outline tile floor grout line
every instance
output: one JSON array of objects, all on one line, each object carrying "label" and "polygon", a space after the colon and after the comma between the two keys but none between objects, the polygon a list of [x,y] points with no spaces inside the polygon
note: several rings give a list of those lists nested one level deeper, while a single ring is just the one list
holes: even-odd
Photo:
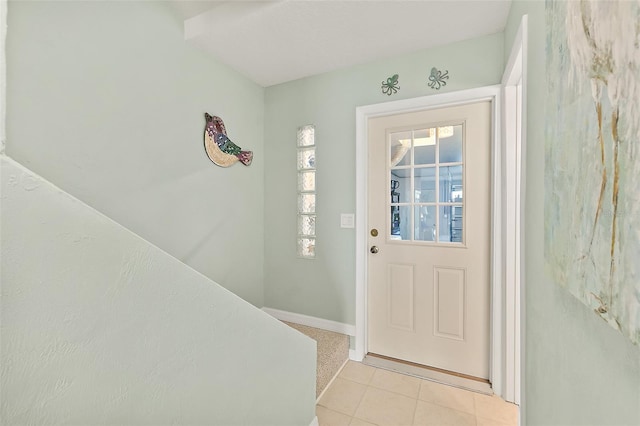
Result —
[{"label": "tile floor grout line", "polygon": [[[477,407],[477,403],[475,395],[474,394],[473,399],[474,413],[477,419],[478,413]],[[477,423],[477,421],[476,420],[476,425]]]},{"label": "tile floor grout line", "polygon": [[[415,425],[416,421],[417,407],[419,400],[420,399],[416,398],[416,403],[414,409],[414,411],[412,419],[412,426]],[[418,391],[418,397],[420,393],[420,387]]]},{"label": "tile floor grout line", "polygon": [[463,414],[469,416],[473,416],[475,422],[475,426],[477,426],[477,417],[475,414],[471,414],[454,408],[439,404],[435,402],[431,401],[427,401],[419,399],[417,399],[416,407],[414,411],[413,421],[413,425],[415,426],[417,410],[417,403],[419,402],[423,402],[429,404],[435,405],[441,408]]},{"label": "tile floor grout line", "polygon": [[391,393],[409,398],[419,400],[418,396],[414,398],[405,394],[391,390],[387,388],[377,386],[370,384],[364,384],[345,377],[340,377],[340,379],[349,381],[349,382],[363,385],[374,389],[386,391]]},{"label": "tile floor grout line", "polygon": [[[356,415],[360,406],[360,405],[364,399],[364,398],[367,393],[368,389],[370,386],[367,385],[367,389],[365,389],[365,391],[362,395],[357,405],[353,415],[352,414],[352,418],[356,418]],[[368,422],[368,420],[362,419],[358,417],[358,419],[364,421]],[[371,423],[370,421],[369,423]]]},{"label": "tile floor grout line", "polygon": [[[444,405],[435,401],[420,399],[418,395],[417,401],[420,401],[431,404],[436,405],[439,407],[447,409],[456,411],[457,412],[469,415],[474,415],[472,416],[477,417],[477,411],[475,405],[475,398],[471,398],[473,399],[474,407],[474,412],[473,414],[459,409]],[[447,385],[441,384],[444,386],[449,386]],[[468,391],[466,392],[470,392],[472,391]]]},{"label": "tile floor grout line", "polygon": [[[453,410],[462,413],[476,416],[477,412],[475,404],[475,397],[472,396],[476,393],[475,392],[468,390],[455,387],[447,384],[435,382],[426,379],[422,379],[415,377],[419,380],[437,384],[443,386],[451,387],[451,388],[471,393],[474,405],[474,414],[448,406],[442,404],[434,401],[420,399],[420,389],[418,390],[418,394],[415,398],[406,394],[394,391],[384,387],[374,385],[370,383],[366,384],[351,379],[343,376],[340,376],[339,378],[353,383],[362,385],[376,389],[392,393],[396,395],[402,396],[419,401],[430,403],[438,406],[444,408]],[[404,375],[401,373],[397,373],[395,374]],[[372,379],[369,381],[372,382]]]},{"label": "tile floor grout line", "polygon": [[[331,382],[327,385],[326,389],[332,387],[338,377],[346,383],[350,383],[354,385],[362,386],[363,392],[355,405],[355,411],[350,415],[341,411],[337,411],[318,402],[317,406],[321,406],[331,411],[342,414],[349,419],[349,423],[356,421],[367,422],[373,424],[377,423],[361,418],[358,414],[360,409],[365,415],[367,410],[363,408],[363,402],[365,401],[366,395],[374,391],[386,392],[390,395],[395,395],[413,401],[413,415],[409,417],[410,421],[414,424],[419,420],[417,417],[419,403],[430,404],[452,414],[457,412],[456,418],[463,416],[470,421],[470,425],[478,426],[481,422],[481,418],[479,415],[479,405],[482,405],[483,413],[496,414],[496,416],[491,415],[482,417],[482,421],[488,422],[488,424],[509,424],[513,423],[501,414],[508,413],[504,409],[513,404],[505,403],[500,405],[501,399],[495,396],[486,395],[468,390],[422,378],[417,378],[420,382],[416,396],[412,397],[404,393],[397,392],[388,388],[383,387],[380,376],[375,382],[376,372],[386,369],[370,366],[375,370],[373,374],[369,375],[367,370],[351,370],[351,372],[366,373],[364,374],[354,374],[353,377],[362,378],[364,375],[364,380],[358,381],[342,376],[349,361],[347,361],[340,369]],[[423,383],[433,383],[440,386],[458,390],[471,397],[472,401],[472,405],[465,403],[466,399],[461,401],[462,403],[455,407],[426,399],[424,400],[420,398],[423,388]],[[401,376],[408,376],[402,372],[390,371],[391,373]],[[385,382],[392,386],[396,383],[391,378]],[[458,398],[453,393],[451,402],[455,403]],[[463,406],[473,409],[466,411],[458,409]],[[510,406],[508,411],[513,411]],[[438,392],[437,387],[433,391]],[[450,401],[441,400],[446,403]],[[474,411],[470,414],[468,411]],[[402,385],[402,381],[398,384]],[[327,426],[323,424],[319,426]]]}]

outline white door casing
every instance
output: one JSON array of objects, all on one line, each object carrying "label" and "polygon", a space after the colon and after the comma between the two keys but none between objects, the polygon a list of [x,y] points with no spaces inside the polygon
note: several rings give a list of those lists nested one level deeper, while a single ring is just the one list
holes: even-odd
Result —
[{"label": "white door casing", "polygon": [[527,58],[528,16],[523,15],[513,43],[502,81],[503,87],[502,165],[502,175],[501,214],[503,218],[502,236],[503,256],[502,286],[504,290],[503,308],[504,307],[502,332],[505,337],[504,354],[500,364],[504,373],[497,387],[502,390],[501,396],[507,401],[521,405],[520,415],[522,416],[524,408],[521,404],[524,379],[521,367],[523,363],[524,353],[521,349],[524,345],[522,330],[524,326],[524,240],[522,232],[524,228],[525,185],[526,119]]},{"label": "white door casing", "polygon": [[[367,349],[367,325],[366,310],[368,295],[366,289],[369,248],[368,243],[368,235],[369,227],[366,215],[367,210],[368,138],[368,119],[375,117],[414,111],[473,103],[486,100],[491,102],[492,116],[492,167],[491,182],[494,189],[501,183],[500,116],[501,86],[497,85],[460,91],[357,107],[356,112],[356,325],[355,348],[350,354],[353,360],[361,361],[364,357]],[[500,387],[501,378],[504,373],[501,362],[504,345],[504,340],[501,332],[502,316],[501,302],[502,298],[501,278],[502,262],[500,254],[500,223],[501,200],[494,190],[492,199],[491,220],[491,293],[490,380],[493,384],[495,394],[502,395]]]},{"label": "white door casing", "polygon": [[[369,121],[369,226],[378,230],[377,236],[369,235],[369,245],[377,248],[379,252],[369,255],[368,351],[374,353],[485,379],[489,378],[489,326],[490,168],[491,104],[486,102],[374,118]],[[397,187],[393,192],[397,201],[391,204],[391,179]],[[391,216],[391,205],[394,209],[395,225]]]},{"label": "white door casing", "polygon": [[[434,108],[485,100],[492,101],[493,130],[492,135],[492,188],[502,187],[503,191],[493,191],[491,227],[492,238],[491,249],[492,262],[491,281],[491,361],[490,379],[494,393],[508,401],[521,405],[520,416],[526,409],[523,391],[525,379],[522,369],[524,362],[524,311],[525,286],[524,277],[524,224],[526,144],[527,71],[527,57],[528,17],[524,14],[516,34],[501,86],[493,86],[358,107],[356,113],[356,323],[355,349],[350,351],[351,360],[362,361],[367,347],[367,326],[366,309],[368,296],[366,291],[368,248],[368,226],[366,214],[367,198],[367,123],[369,118],[429,108]],[[519,126],[512,114],[506,114],[507,109],[514,109],[508,104],[502,107],[501,102],[509,102],[508,96],[503,99],[501,91],[507,96],[509,87],[519,86],[520,90],[511,90],[511,97],[521,104]],[[505,241],[513,241],[520,250],[520,256],[506,256]],[[507,161],[508,152],[503,155],[503,151],[515,145],[516,161]],[[520,281],[507,279],[507,265],[513,269]],[[522,176],[519,184],[511,183],[512,192],[508,190],[510,179],[516,174]],[[509,221],[516,226],[502,228],[501,224]],[[515,203],[517,208],[508,209],[506,205]],[[508,327],[508,323],[515,318],[515,323]],[[514,298],[506,296],[510,291]]]}]

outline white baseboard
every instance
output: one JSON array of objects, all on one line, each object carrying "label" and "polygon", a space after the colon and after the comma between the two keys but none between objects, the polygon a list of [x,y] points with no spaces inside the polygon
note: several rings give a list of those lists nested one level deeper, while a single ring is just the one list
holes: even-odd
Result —
[{"label": "white baseboard", "polygon": [[363,360],[363,358],[357,356],[356,350],[354,349],[350,349],[349,352],[349,359],[353,361],[362,362]]},{"label": "white baseboard", "polygon": [[319,426],[319,421],[317,416],[315,417],[314,418],[310,424],[310,426]]},{"label": "white baseboard", "polygon": [[271,308],[263,307],[262,310],[272,316],[282,321],[290,322],[303,325],[325,330],[353,336],[356,334],[356,329],[354,325],[346,324],[320,318],[305,315]]}]

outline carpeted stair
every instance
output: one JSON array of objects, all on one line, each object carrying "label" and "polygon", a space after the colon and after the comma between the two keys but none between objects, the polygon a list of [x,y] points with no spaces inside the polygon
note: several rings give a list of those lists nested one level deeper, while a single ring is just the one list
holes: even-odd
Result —
[{"label": "carpeted stair", "polygon": [[313,339],[317,342],[317,368],[316,397],[320,395],[348,358],[349,348],[349,339],[347,335],[324,330],[298,324],[285,322],[286,324]]}]

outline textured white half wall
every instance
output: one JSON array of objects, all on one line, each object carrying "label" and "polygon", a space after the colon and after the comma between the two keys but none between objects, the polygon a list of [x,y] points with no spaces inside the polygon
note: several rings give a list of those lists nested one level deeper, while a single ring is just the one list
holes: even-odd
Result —
[{"label": "textured white half wall", "polygon": [[291,329],[8,158],[1,155],[2,179],[1,210],[1,319],[2,327],[1,356],[1,424],[104,424],[309,425],[315,418],[316,342]]}]

